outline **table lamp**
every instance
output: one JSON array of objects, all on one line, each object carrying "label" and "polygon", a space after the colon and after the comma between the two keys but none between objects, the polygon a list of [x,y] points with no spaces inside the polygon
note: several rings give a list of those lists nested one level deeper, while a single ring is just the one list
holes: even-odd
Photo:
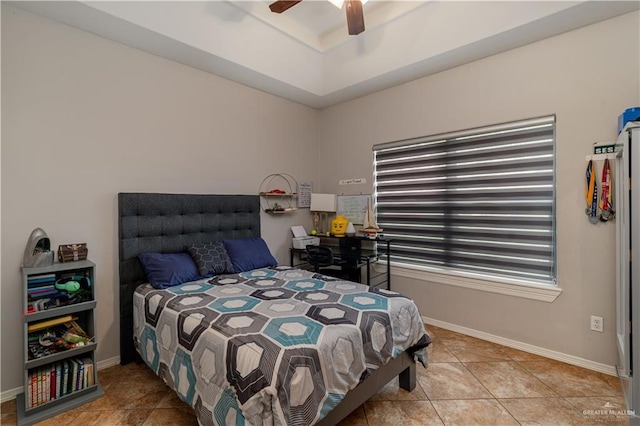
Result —
[{"label": "table lamp", "polygon": [[328,213],[335,213],[337,204],[336,195],[334,194],[330,194],[312,193],[311,196],[310,211],[314,213],[314,229],[321,234],[329,230],[326,225]]}]

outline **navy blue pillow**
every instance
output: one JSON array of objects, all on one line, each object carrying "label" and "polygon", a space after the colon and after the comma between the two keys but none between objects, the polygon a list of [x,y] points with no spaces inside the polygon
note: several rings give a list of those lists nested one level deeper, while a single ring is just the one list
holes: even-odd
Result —
[{"label": "navy blue pillow", "polygon": [[199,279],[200,275],[197,267],[191,256],[187,253],[140,253],[138,257],[142,265],[148,280],[153,287],[157,289],[162,289]]},{"label": "navy blue pillow", "polygon": [[277,265],[277,260],[272,256],[266,243],[261,237],[243,239],[223,240],[226,249],[233,266],[234,271],[237,273],[265,267]]}]

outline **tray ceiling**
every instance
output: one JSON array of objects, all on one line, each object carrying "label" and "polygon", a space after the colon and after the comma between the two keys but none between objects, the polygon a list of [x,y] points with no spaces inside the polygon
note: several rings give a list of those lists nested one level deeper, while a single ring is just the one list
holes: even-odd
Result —
[{"label": "tray ceiling", "polygon": [[348,36],[345,13],[326,0],[305,0],[282,14],[270,13],[267,1],[106,1],[101,2],[57,1],[7,2],[14,6],[195,68],[316,108],[322,108],[533,42],[638,9],[640,1],[494,1],[369,1],[364,6],[366,31],[357,36]]}]

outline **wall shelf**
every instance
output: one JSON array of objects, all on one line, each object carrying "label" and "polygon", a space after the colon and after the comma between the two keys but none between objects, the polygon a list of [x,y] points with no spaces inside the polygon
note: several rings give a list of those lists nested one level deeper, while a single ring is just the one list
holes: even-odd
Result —
[{"label": "wall shelf", "polygon": [[262,192],[258,194],[261,196],[270,197],[286,197],[284,198],[291,197],[297,197],[297,194],[295,193],[274,193],[266,192]]},{"label": "wall shelf", "polygon": [[297,181],[291,175],[284,173],[277,173],[266,176],[260,186],[258,194],[261,198],[261,209],[268,214],[289,214],[297,211]]}]

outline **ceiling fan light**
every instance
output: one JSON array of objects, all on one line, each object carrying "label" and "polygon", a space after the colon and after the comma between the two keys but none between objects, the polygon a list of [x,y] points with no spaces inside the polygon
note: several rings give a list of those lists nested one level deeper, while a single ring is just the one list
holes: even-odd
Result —
[{"label": "ceiling fan light", "polygon": [[340,9],[342,9],[342,8],[344,4],[344,0],[329,0],[333,5]]}]

